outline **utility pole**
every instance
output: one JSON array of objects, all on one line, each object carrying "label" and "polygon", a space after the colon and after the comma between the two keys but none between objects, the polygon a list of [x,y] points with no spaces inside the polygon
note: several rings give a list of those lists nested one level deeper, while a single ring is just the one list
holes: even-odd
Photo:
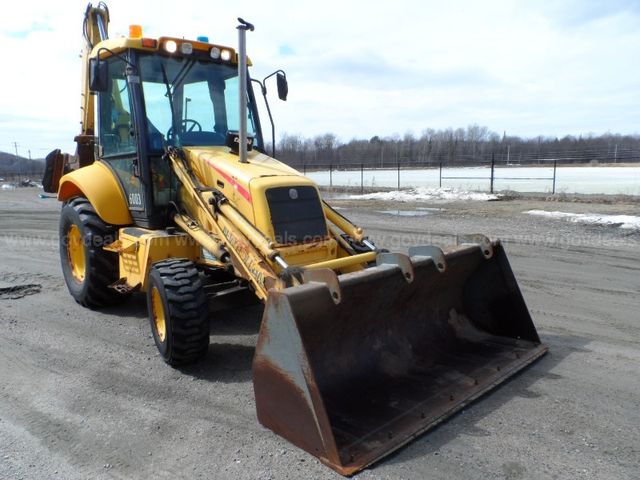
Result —
[{"label": "utility pole", "polygon": [[614,155],[614,163],[617,163],[617,156],[618,144],[615,144]]},{"label": "utility pole", "polygon": [[13,144],[14,144],[16,160],[17,165],[18,169],[18,174],[19,182],[23,181],[22,180],[21,166],[20,164],[18,152],[18,146],[17,142],[14,141]]}]

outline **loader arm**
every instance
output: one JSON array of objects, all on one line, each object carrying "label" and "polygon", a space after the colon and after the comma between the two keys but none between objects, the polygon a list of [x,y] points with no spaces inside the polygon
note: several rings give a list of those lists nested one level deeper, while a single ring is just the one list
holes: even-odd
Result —
[{"label": "loader arm", "polygon": [[[187,220],[184,215],[178,214],[173,218],[176,224],[212,255],[219,259],[227,258],[233,266],[239,276],[250,282],[257,296],[263,301],[267,299],[269,289],[280,289],[304,283],[305,279],[318,278],[312,274],[302,275],[303,271],[324,269],[352,271],[376,260],[378,253],[373,249],[364,253],[355,253],[340,257],[308,264],[295,270],[299,275],[290,275],[290,270],[275,243],[262,233],[227,201],[226,197],[216,188],[203,186],[189,165],[186,157],[180,149],[171,148],[168,153],[172,168],[182,185],[181,202],[187,213]],[[340,242],[345,242],[336,229],[341,230],[352,238],[364,239],[363,229],[355,226],[325,204],[323,210],[327,217],[335,226],[330,225],[329,233]],[[344,245],[342,249],[348,250],[348,245]]]},{"label": "loader arm", "polygon": [[[265,259],[264,253],[273,257],[276,252],[269,248],[268,241],[255,230],[253,242],[226,216],[231,215],[239,215],[224,199],[216,189],[203,187],[187,166],[183,158],[177,150],[171,149],[168,155],[172,168],[182,185],[182,205],[187,209],[188,221],[180,214],[175,216],[176,223],[208,252],[223,261],[227,257],[240,277],[250,282],[256,294],[262,301],[266,300],[269,288],[283,288],[285,285]],[[263,249],[261,253],[253,244],[259,243]]]}]

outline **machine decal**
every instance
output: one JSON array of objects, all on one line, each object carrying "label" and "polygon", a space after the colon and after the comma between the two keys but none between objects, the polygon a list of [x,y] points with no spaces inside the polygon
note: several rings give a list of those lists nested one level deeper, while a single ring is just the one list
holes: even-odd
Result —
[{"label": "machine decal", "polygon": [[212,160],[208,158],[207,163],[214,169],[228,182],[249,202],[252,203],[251,193],[247,190],[241,185],[233,178],[225,172],[216,166]]}]

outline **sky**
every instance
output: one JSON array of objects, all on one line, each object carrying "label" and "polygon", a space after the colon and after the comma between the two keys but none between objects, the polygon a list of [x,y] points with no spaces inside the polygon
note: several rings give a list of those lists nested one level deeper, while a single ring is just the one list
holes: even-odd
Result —
[{"label": "sky", "polygon": [[[262,78],[278,68],[287,71],[289,98],[285,103],[277,99],[275,82],[268,84],[278,138],[284,132],[308,137],[332,131],[342,140],[410,133],[418,136],[427,128],[439,129],[479,124],[495,132],[526,137],[612,133],[640,134],[640,0],[535,0],[434,1],[428,0],[291,2],[282,0],[218,2],[208,0],[154,1],[109,0],[111,37],[127,34],[129,23],[142,24],[146,37],[175,36],[193,39],[206,34],[213,43],[237,46],[236,17],[241,16],[257,27],[247,35],[247,51],[253,62],[252,77]],[[14,141],[21,156],[43,157],[55,147],[74,153],[73,138],[79,131],[81,25],[86,2],[33,0],[13,3],[0,18],[0,41],[3,67],[0,76],[0,151],[14,152]],[[269,137],[269,122],[263,108],[261,114],[265,138]]]}]

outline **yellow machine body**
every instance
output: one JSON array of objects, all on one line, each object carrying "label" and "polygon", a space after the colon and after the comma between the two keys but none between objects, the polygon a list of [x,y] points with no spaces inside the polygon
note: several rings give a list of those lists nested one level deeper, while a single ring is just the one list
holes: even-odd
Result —
[{"label": "yellow machine body", "polygon": [[128,286],[127,291],[132,289],[146,291],[148,275],[153,263],[170,258],[186,258],[195,262],[211,263],[202,258],[202,249],[190,236],[182,232],[168,233],[163,230],[149,230],[138,227],[127,227],[119,229],[118,240],[104,248],[109,251],[118,253],[119,259],[119,269],[122,284]]},{"label": "yellow machine body", "polygon": [[[227,57],[221,87],[209,78],[209,66],[191,84],[205,80],[212,103],[234,73],[229,65],[243,65],[241,49],[171,37],[105,39],[102,33],[108,21],[108,11],[102,2],[98,8],[88,7],[85,23],[87,44],[83,52],[82,132],[77,138],[80,168],[62,176],[57,187],[59,201],[69,202],[61,218],[61,230],[73,247],[60,248],[63,265],[74,258],[70,291],[88,274],[92,252],[83,247],[82,231],[91,233],[93,226],[73,224],[88,201],[113,237],[102,248],[118,267],[118,279],[110,286],[121,292],[148,291],[149,310],[160,354],[173,365],[160,347],[169,335],[186,335],[198,318],[203,320],[196,329],[204,333],[191,342],[205,354],[209,345],[208,316],[200,311],[209,292],[200,281],[218,276],[232,277],[231,284],[254,293],[265,305],[253,366],[256,407],[260,422],[340,473],[349,476],[376,461],[438,424],[545,353],[501,243],[479,235],[459,236],[457,244],[443,251],[435,246],[413,246],[407,256],[379,250],[361,229],[325,203],[315,182],[263,152],[263,146],[245,153],[232,128],[225,129],[226,140],[215,143],[170,141],[172,129],[188,135],[188,123],[198,124],[186,115],[188,97],[178,81],[188,55],[199,55],[199,66]],[[97,74],[89,66],[130,51],[159,56],[163,65],[147,75],[156,85],[156,98],[141,91],[144,75],[127,65],[123,88],[108,76],[99,100],[132,88],[137,93],[137,108],[128,113],[120,102],[103,123],[123,123],[115,141],[159,137],[161,146],[151,156],[142,139],[129,154],[130,170],[108,166],[124,158],[118,151],[109,158],[102,158],[93,98],[88,85]],[[180,304],[183,318],[190,318],[190,326],[172,334],[171,310],[159,287],[162,273],[179,267],[188,279],[189,298]],[[171,101],[170,129],[152,129],[142,102]],[[123,186],[131,178],[146,188],[147,207],[133,194]],[[197,133],[221,135],[217,124]],[[172,62],[173,93],[164,66]],[[158,185],[159,169],[168,180]],[[166,283],[175,297],[179,290]],[[179,100],[172,100],[177,88]]]},{"label": "yellow machine body", "polygon": [[195,174],[204,186],[216,186],[234,208],[242,215],[278,249],[282,257],[291,265],[304,266],[337,258],[339,251],[337,241],[328,235],[324,238],[310,243],[288,245],[279,243],[275,237],[271,214],[266,195],[267,190],[278,187],[297,187],[306,186],[314,188],[320,197],[320,194],[315,183],[287,165],[257,151],[248,152],[249,163],[239,163],[237,155],[230,153],[228,147],[210,147],[206,148],[186,147],[184,149]]},{"label": "yellow machine body", "polygon": [[98,214],[105,222],[115,225],[127,225],[133,223],[122,187],[110,169],[104,163],[96,162],[85,167],[73,171],[61,177],[58,192],[58,200],[65,201],[73,197],[82,196],[88,199]]}]

